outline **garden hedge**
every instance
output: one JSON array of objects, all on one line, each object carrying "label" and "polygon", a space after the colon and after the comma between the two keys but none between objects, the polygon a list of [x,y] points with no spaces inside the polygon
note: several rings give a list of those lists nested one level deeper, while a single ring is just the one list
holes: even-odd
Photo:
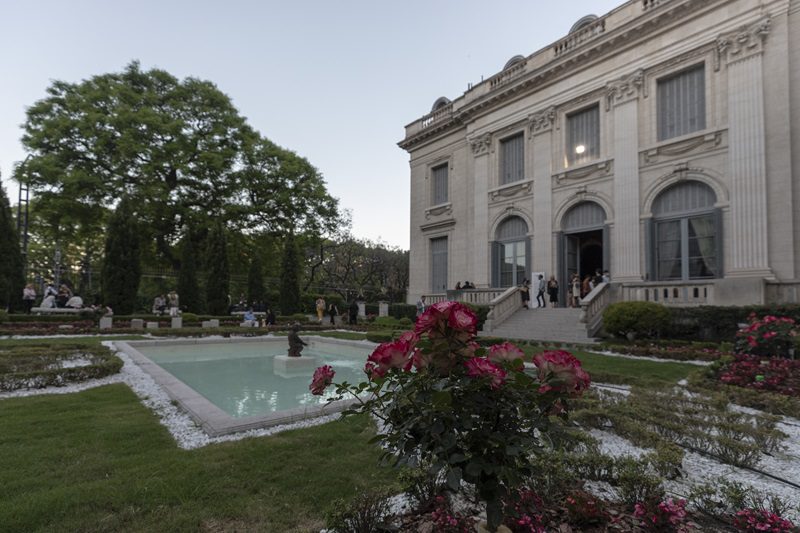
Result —
[{"label": "garden hedge", "polygon": [[746,323],[749,315],[753,312],[760,317],[767,315],[782,316],[789,317],[800,323],[800,305],[777,305],[732,307],[712,306],[688,307],[671,309],[671,318],[662,332],[662,337],[676,339],[716,341],[733,341],[740,323]]}]

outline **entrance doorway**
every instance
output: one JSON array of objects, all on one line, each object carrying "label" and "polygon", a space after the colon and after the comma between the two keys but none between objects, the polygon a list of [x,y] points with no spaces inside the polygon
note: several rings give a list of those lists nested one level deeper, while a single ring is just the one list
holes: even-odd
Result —
[{"label": "entrance doorway", "polygon": [[603,270],[603,234],[602,230],[594,230],[577,233],[565,234],[566,244],[566,276],[565,281],[567,282],[571,279],[573,274],[577,273],[582,280],[587,275],[593,275],[597,269]]},{"label": "entrance doorway", "polygon": [[559,300],[563,306],[569,303],[567,297],[571,287],[571,277],[576,274],[583,280],[587,275],[594,275],[599,268],[601,272],[608,269],[609,237],[608,228],[605,224],[606,214],[602,207],[596,203],[588,201],[575,205],[567,212],[562,220],[562,231],[560,243],[559,264],[558,271],[560,275],[559,284],[561,291]]}]

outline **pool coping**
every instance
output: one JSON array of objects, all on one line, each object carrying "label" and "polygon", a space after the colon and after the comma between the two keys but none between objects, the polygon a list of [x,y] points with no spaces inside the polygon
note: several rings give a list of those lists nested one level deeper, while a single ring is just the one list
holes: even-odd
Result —
[{"label": "pool coping", "polygon": [[[150,346],[170,344],[182,345],[201,344],[218,344],[252,342],[286,342],[284,337],[266,337],[203,338],[187,338],[133,341],[111,341],[116,349],[126,354],[166,392],[168,396],[180,406],[209,436],[214,437],[255,429],[271,427],[324,416],[340,412],[358,402],[354,399],[340,400],[321,405],[304,406],[262,415],[238,418],[231,416],[212,403],[192,388],[168,372],[136,349],[137,346]],[[377,344],[367,341],[356,341],[314,336],[303,336],[310,346],[320,342],[363,348],[376,348]]]}]

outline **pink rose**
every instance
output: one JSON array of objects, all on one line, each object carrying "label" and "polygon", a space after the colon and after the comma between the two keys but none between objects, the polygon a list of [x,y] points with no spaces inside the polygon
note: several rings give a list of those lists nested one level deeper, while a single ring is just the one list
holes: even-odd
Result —
[{"label": "pink rose", "polygon": [[485,358],[476,357],[468,360],[465,363],[470,377],[481,378],[486,377],[490,377],[490,385],[492,389],[497,389],[504,384],[507,374],[504,370]]},{"label": "pink rose", "polygon": [[477,331],[477,325],[478,319],[474,312],[466,306],[461,304],[457,304],[452,307],[448,319],[448,324],[453,329],[475,335]]},{"label": "pink rose", "polygon": [[777,336],[777,332],[773,331],[769,332],[767,332],[763,334],[763,339],[767,340]]},{"label": "pink rose", "polygon": [[316,369],[313,375],[311,384],[310,384],[309,388],[313,395],[322,395],[324,391],[332,382],[335,372],[329,365],[324,365]]},{"label": "pink rose", "polygon": [[489,348],[488,359],[494,362],[507,361],[511,362],[524,357],[524,353],[520,348],[509,342],[504,342],[504,343],[493,345]]},{"label": "pink rose", "polygon": [[401,369],[406,372],[411,369],[414,346],[411,342],[404,340],[399,340],[389,343],[384,343],[378,346],[368,358],[365,368],[365,372],[370,376],[375,375],[382,377],[391,369]]},{"label": "pink rose", "polygon": [[590,377],[582,368],[580,361],[568,352],[560,350],[543,352],[534,357],[533,361],[538,370],[538,376],[543,385],[538,389],[543,393],[551,390],[565,392],[571,395],[579,395],[590,386]]},{"label": "pink rose", "polygon": [[398,339],[398,341],[402,341],[414,345],[419,341],[419,337],[415,331],[410,330],[404,332]]}]

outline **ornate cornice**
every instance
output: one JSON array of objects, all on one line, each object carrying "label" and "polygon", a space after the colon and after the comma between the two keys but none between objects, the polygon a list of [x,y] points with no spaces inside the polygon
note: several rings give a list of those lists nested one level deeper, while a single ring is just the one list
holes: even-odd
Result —
[{"label": "ornate cornice", "polygon": [[561,185],[563,181],[581,180],[602,177],[606,177],[611,175],[613,166],[612,160],[607,160],[575,168],[553,175],[553,177],[557,185]]},{"label": "ornate cornice", "polygon": [[491,145],[491,140],[492,136],[491,133],[486,133],[478,135],[467,137],[467,141],[470,145],[473,153],[476,157],[482,155],[487,154]]},{"label": "ornate cornice", "polygon": [[690,154],[698,154],[712,150],[724,144],[724,130],[714,131],[716,132],[705,133],[688,138],[684,138],[674,142],[663,143],[647,150],[640,152],[640,166],[645,166],[657,163],[666,159],[668,160],[677,156],[682,156]]},{"label": "ornate cornice", "polygon": [[448,215],[452,215],[452,203],[448,203],[434,206],[425,210],[425,217],[428,221],[431,217],[440,216],[444,214]]},{"label": "ornate cornice", "polygon": [[453,218],[439,221],[435,221],[431,223],[420,225],[420,230],[424,232],[428,232],[438,230],[443,230],[451,227],[455,225],[457,221]]},{"label": "ornate cornice", "polygon": [[768,16],[751,25],[743,27],[734,32],[719,37],[716,42],[716,62],[715,69],[719,70],[723,60],[727,65],[762,53],[764,44],[771,28],[771,18]]},{"label": "ornate cornice", "polygon": [[556,109],[554,105],[544,110],[532,114],[528,116],[529,130],[531,134],[535,134],[544,133],[551,130],[554,124],[556,116]]},{"label": "ornate cornice", "polygon": [[489,198],[493,201],[500,199],[505,199],[530,194],[532,190],[533,180],[525,180],[505,185],[488,191]]},{"label": "ornate cornice", "polygon": [[619,105],[638,98],[644,87],[644,72],[642,68],[633,73],[611,82],[606,87],[606,110],[608,111],[612,106]]}]

